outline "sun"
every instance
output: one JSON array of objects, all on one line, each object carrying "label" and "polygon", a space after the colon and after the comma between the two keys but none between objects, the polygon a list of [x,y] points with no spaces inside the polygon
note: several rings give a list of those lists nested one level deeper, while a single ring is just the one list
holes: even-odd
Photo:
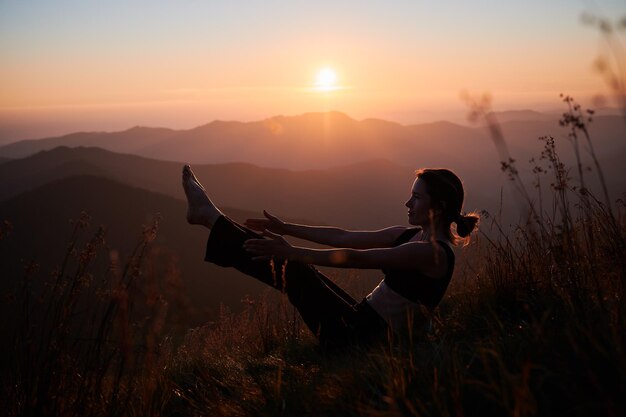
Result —
[{"label": "sun", "polygon": [[332,68],[327,67],[322,69],[318,72],[316,77],[315,86],[316,90],[321,91],[329,91],[333,90],[337,88],[337,74]]}]

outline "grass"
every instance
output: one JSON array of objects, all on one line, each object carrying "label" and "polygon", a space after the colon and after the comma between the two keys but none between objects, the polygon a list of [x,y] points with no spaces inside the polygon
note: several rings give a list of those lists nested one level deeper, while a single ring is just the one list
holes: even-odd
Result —
[{"label": "grass", "polygon": [[[584,178],[573,181],[558,157],[557,145],[552,138],[543,138],[544,151],[534,164],[536,195],[525,187],[510,156],[503,165],[526,208],[524,220],[510,231],[489,213],[483,213],[482,231],[464,251],[463,262],[447,295],[433,317],[433,330],[425,337],[394,341],[385,346],[329,356],[319,352],[315,341],[284,297],[277,293],[244,300],[244,312],[233,313],[223,309],[213,323],[188,330],[180,341],[171,338],[183,319],[175,301],[179,278],[173,265],[152,247],[159,220],[144,228],[135,251],[126,258],[106,248],[104,229],[90,234],[86,214],[74,223],[74,234],[58,270],[44,278],[35,265],[27,263],[13,290],[3,296],[2,308],[2,319],[0,406],[4,415],[125,416],[249,415],[482,416],[549,416],[626,415],[626,313],[624,284],[626,276],[626,207],[623,200],[611,202],[603,189],[599,200],[583,186]],[[563,122],[586,140],[592,141],[583,128],[589,121],[570,100]],[[10,224],[0,227],[0,243],[10,246]],[[490,128],[499,142],[499,128],[492,119]],[[349,288],[354,279],[342,277]]]}]

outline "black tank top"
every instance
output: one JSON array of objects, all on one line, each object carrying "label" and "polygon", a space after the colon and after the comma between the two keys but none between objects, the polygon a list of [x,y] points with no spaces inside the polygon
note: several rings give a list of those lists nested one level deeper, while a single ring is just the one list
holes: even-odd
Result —
[{"label": "black tank top", "polygon": [[[447,243],[437,239],[437,243],[443,247],[447,257],[447,272],[444,277],[435,279],[424,275],[416,269],[383,269],[385,283],[389,288],[409,300],[414,302],[419,303],[432,310],[437,306],[443,297],[448,286],[453,273],[455,261],[455,257],[454,253]],[[420,229],[418,228],[411,228],[402,233],[395,242],[393,246],[397,246],[408,242]]]}]

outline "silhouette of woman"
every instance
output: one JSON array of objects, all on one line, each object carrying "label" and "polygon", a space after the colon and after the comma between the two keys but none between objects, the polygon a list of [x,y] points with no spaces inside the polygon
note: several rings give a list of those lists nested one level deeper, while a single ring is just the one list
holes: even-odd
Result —
[{"label": "silhouette of woman", "polygon": [[[413,227],[395,226],[373,231],[351,231],[333,227],[308,226],[288,223],[264,211],[264,218],[246,220],[245,226],[235,223],[216,208],[187,164],[183,169],[182,182],[188,202],[187,220],[191,224],[203,225],[211,230],[208,240],[205,260],[224,267],[233,267],[285,293],[324,348],[342,347],[355,343],[368,344],[383,340],[390,331],[398,333],[429,323],[427,316],[441,300],[449,284],[455,264],[455,255],[450,246],[467,240],[479,218],[476,214],[462,215],[464,195],[462,181],[448,169],[422,169],[417,171],[410,198],[405,204],[408,209],[408,223]],[[382,269],[385,278],[366,298],[358,302],[311,265],[347,268]],[[283,234],[334,247],[332,249],[315,249],[293,246],[284,239]],[[456,234],[451,227],[451,223],[456,223]]]}]

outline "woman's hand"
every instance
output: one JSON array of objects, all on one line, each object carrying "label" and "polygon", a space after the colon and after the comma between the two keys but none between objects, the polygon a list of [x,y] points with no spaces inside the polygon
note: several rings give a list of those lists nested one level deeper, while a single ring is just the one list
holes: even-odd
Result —
[{"label": "woman's hand", "polygon": [[263,231],[267,230],[274,233],[281,235],[286,234],[286,223],[277,217],[270,214],[264,210],[263,213],[266,219],[247,219],[244,224],[251,229],[259,231]]},{"label": "woman's hand", "polygon": [[294,248],[281,236],[268,230],[264,230],[262,234],[270,239],[250,239],[244,242],[243,248],[252,255],[252,260],[269,260],[274,257],[284,259],[289,259],[289,255],[293,253]]}]

